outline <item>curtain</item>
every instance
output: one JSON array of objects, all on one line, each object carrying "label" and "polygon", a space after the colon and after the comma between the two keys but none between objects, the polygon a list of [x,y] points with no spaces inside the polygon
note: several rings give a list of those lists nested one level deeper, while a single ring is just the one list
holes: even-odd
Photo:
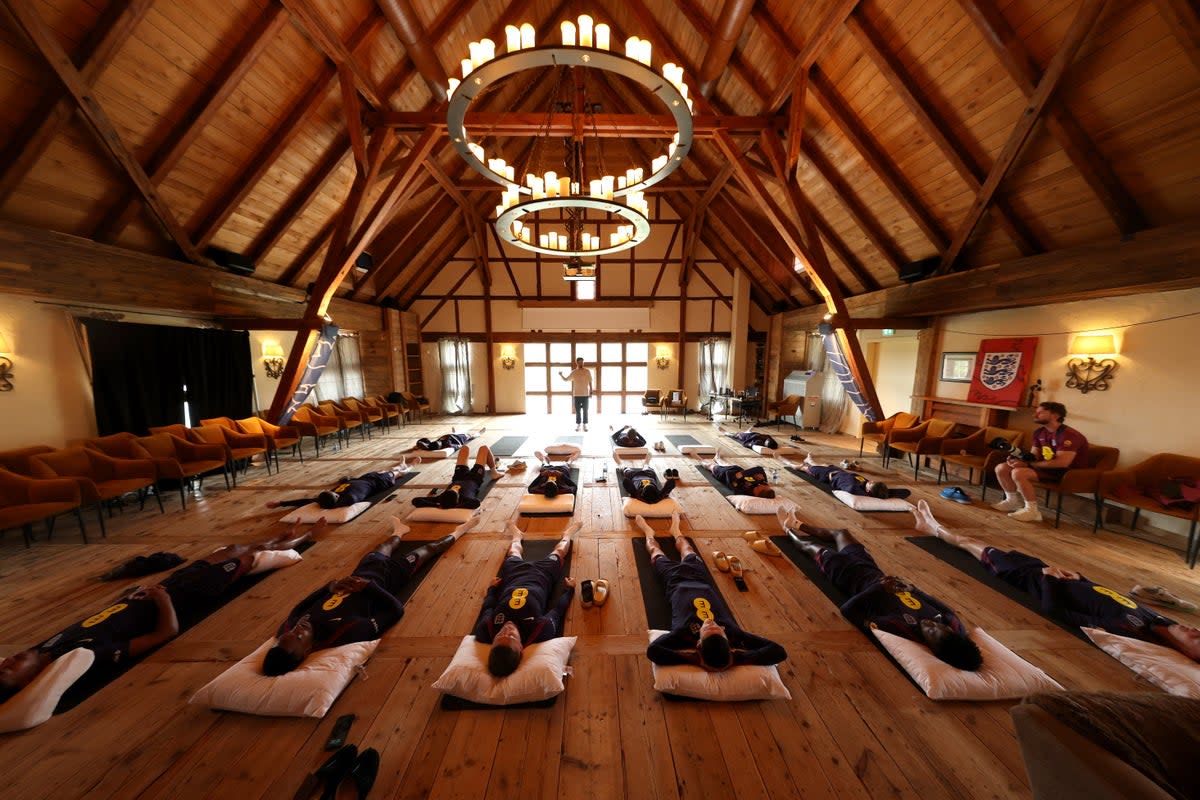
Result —
[{"label": "curtain", "polygon": [[198,424],[201,419],[224,416],[240,419],[253,415],[253,368],[251,363],[249,333],[245,331],[231,331],[185,328],[179,329],[185,355],[183,364],[186,380],[186,394],[193,424]]},{"label": "curtain", "polygon": [[438,341],[442,373],[442,394],[443,412],[451,414],[467,413],[471,407],[469,340],[453,338],[443,338]]},{"label": "curtain", "polygon": [[[728,340],[708,339],[701,342],[700,353],[699,384],[699,395],[702,403],[707,403],[711,395],[719,393],[724,387],[728,372],[730,344]],[[720,408],[711,408],[709,413],[717,413]]]},{"label": "curtain", "polygon": [[805,368],[821,374],[823,378],[821,384],[821,411],[819,429],[827,434],[840,432],[851,405],[849,396],[833,371],[819,334],[810,334],[807,338],[806,349]]}]

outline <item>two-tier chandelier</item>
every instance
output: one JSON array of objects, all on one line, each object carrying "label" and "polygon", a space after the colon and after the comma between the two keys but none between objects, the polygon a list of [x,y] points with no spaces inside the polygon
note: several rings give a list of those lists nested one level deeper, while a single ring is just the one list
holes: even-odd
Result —
[{"label": "two-tier chandelier", "polygon": [[[667,62],[658,74],[651,66],[651,42],[635,36],[626,39],[624,55],[610,48],[610,27],[585,15],[560,24],[561,45],[537,46],[533,25],[506,26],[506,52],[497,57],[495,43],[488,39],[470,43],[470,57],[461,61],[462,79],[450,78],[447,119],[451,142],[459,154],[480,174],[504,187],[496,212],[496,229],[502,240],[538,253],[568,257],[578,268],[581,258],[619,252],[633,247],[647,239],[650,229],[646,188],[663,180],[676,169],[690,148],[693,134],[690,101],[682,68]],[[599,69],[637,83],[660,99],[673,118],[675,130],[663,150],[646,164],[632,163],[622,171],[612,171],[588,158],[584,143],[590,136],[600,140],[594,104],[587,102],[561,103],[556,82],[551,109],[537,135],[541,139],[549,139],[554,107],[572,112],[563,160],[555,169],[542,169],[533,156],[538,150],[537,138],[520,166],[489,150],[487,130],[474,139],[465,125],[471,103],[505,79],[538,68],[555,68],[559,82],[572,68]],[[582,96],[582,78],[572,83],[576,96]]]}]

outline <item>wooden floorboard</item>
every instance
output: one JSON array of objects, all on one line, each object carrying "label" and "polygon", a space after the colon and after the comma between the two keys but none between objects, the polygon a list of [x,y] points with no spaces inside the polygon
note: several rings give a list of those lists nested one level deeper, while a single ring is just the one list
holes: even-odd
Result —
[{"label": "wooden floorboard", "polygon": [[[381,772],[373,796],[413,798],[771,798],[1004,798],[1030,795],[1006,703],[937,703],[929,700],[788,561],[757,554],[740,536],[745,530],[779,533],[775,517],[740,515],[700,473],[699,460],[671,448],[650,458],[655,467],[679,469],[683,528],[708,562],[716,549],[740,557],[751,591],[739,593],[725,574],[717,582],[744,627],[780,641],[790,653],[780,670],[791,701],[726,704],[668,701],[654,691],[646,647],[646,622],[633,555],[634,523],[623,516],[612,463],[607,484],[594,481],[609,453],[606,420],[586,434],[574,520],[583,523],[570,566],[574,577],[608,580],[611,598],[602,608],[571,607],[565,630],[578,638],[564,694],[552,708],[447,712],[432,685],[475,622],[486,586],[504,556],[511,521],[531,539],[557,539],[569,519],[518,517],[516,513],[531,473],[510,473],[486,496],[480,525],[440,558],[366,668],[321,720],[263,718],[211,711],[186,702],[195,691],[270,636],[292,605],[317,586],[350,572],[359,558],[391,533],[393,515],[406,516],[414,499],[449,479],[452,460],[414,464],[420,475],[350,523],[327,528],[299,565],[272,574],[81,704],[36,729],[0,738],[0,770],[6,777],[4,796],[27,798],[291,798],[307,774],[328,756],[322,746],[335,717],[356,713],[348,741],[382,752]],[[107,540],[90,517],[92,543],[84,545],[69,518],[26,550],[15,531],[0,539],[0,601],[9,611],[0,621],[0,654],[26,647],[107,605],[134,581],[103,584],[96,576],[135,555],[165,550],[193,559],[224,543],[257,541],[288,530],[267,500],[307,496],[345,476],[392,465],[416,437],[444,434],[452,421],[434,419],[306,460],[285,459],[279,475],[254,466],[233,491],[210,479],[182,511],[177,493],[164,492],[165,513],[131,504],[108,520]],[[1156,691],[1102,652],[905,541],[915,534],[910,514],[859,514],[784,471],[775,485],[815,525],[851,528],[887,570],[909,578],[1071,689]],[[1050,523],[1018,526],[977,500],[970,507],[943,500],[931,469],[914,482],[910,466],[884,472],[877,457],[866,457],[863,466],[931,503],[943,523],[999,546],[1025,549],[1120,588],[1151,582],[1187,592],[1196,581],[1177,550],[1109,530],[1092,534],[1085,504],[1057,530]],[[703,417],[686,422],[633,418],[651,443],[671,433],[689,433],[738,463],[780,468],[787,463],[745,451]],[[488,417],[484,443],[506,435],[531,435],[517,454],[535,469],[532,451],[553,443],[528,432],[557,427],[517,416]],[[858,455],[854,438],[805,432],[803,445],[828,462]],[[444,535],[451,526],[417,523],[407,537],[424,541]],[[651,520],[654,529],[665,533],[670,520]]]}]

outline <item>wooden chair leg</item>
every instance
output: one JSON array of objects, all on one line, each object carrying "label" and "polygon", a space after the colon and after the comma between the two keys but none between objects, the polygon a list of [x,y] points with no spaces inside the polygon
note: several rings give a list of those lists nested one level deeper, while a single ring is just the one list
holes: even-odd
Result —
[{"label": "wooden chair leg", "polygon": [[33,539],[33,525],[31,521],[30,523],[23,524],[22,529],[25,547],[29,548]]}]

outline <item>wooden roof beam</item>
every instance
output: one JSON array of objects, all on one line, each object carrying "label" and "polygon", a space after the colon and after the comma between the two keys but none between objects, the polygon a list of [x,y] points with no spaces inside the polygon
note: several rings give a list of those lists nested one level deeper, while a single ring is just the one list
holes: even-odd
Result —
[{"label": "wooden roof beam", "polygon": [[[355,47],[343,43],[339,35],[328,23],[320,10],[313,6],[310,0],[278,0],[289,13],[293,22],[337,68],[347,70],[353,77],[352,83],[375,108],[385,108],[388,100],[378,88],[372,75],[359,63],[354,53]],[[379,16],[371,15],[364,24],[377,24],[383,21]]]},{"label": "wooden roof beam", "polygon": [[1200,70],[1200,12],[1193,0],[1153,0],[1176,40],[1184,50],[1196,69]]},{"label": "wooden roof beam", "polygon": [[[801,72],[806,71],[818,60],[839,28],[858,5],[858,0],[839,0],[827,13],[819,25],[814,35],[799,52],[794,54],[790,46],[787,55],[792,57],[792,62],[778,88],[772,94],[762,113],[767,114],[775,114],[782,108],[783,104],[793,93],[793,87],[797,77]],[[778,24],[764,7],[759,13],[760,24],[766,27],[779,28]]]},{"label": "wooden roof beam", "polygon": [[675,4],[704,41],[710,44],[700,68],[694,77],[693,89],[704,97],[710,99],[723,72],[730,66],[761,105],[766,99],[760,95],[760,87],[766,85],[763,76],[755,73],[738,57],[735,48],[754,4],[753,0],[726,0],[715,23],[709,17],[708,13],[694,0],[674,0]]},{"label": "wooden roof beam", "polygon": [[[448,196],[442,195],[426,206],[423,213],[383,255],[377,262],[375,281],[376,297],[386,294],[398,279],[408,261],[393,265],[399,254],[417,252],[419,248],[416,241],[429,235],[429,230],[425,223],[430,219],[445,219],[451,215],[454,203]],[[354,298],[357,292],[353,292],[349,297]]]},{"label": "wooden roof beam", "polygon": [[[575,132],[575,117],[569,113],[516,112],[475,110],[467,113],[463,121],[468,129],[483,130],[494,136],[516,136],[547,135],[565,137]],[[676,130],[674,118],[668,114],[638,113],[599,113],[589,116],[589,138],[651,138],[661,136],[670,137]],[[735,135],[756,135],[764,129],[778,123],[770,116],[745,116],[709,113],[693,115],[693,137],[698,139],[711,138],[719,131],[727,131]],[[403,132],[418,132],[430,127],[446,128],[447,122],[444,111],[430,110],[411,112],[398,111],[370,112],[364,115],[364,123],[371,127],[388,126]],[[590,126],[592,118],[595,122],[594,130]]]},{"label": "wooden roof beam", "polygon": [[447,71],[442,65],[431,41],[412,5],[408,0],[377,0],[377,4],[401,42],[417,70],[425,82],[435,102],[441,104],[448,100]]}]

